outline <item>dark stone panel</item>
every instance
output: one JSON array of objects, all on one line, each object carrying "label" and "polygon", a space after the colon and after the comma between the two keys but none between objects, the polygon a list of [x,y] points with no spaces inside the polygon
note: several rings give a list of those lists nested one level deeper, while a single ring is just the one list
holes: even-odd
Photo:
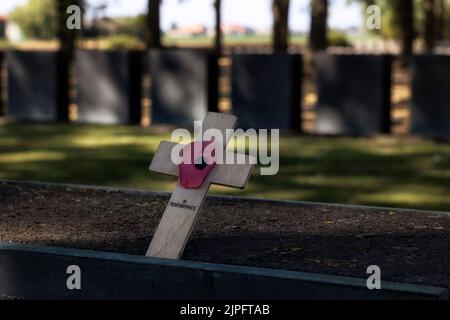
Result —
[{"label": "dark stone panel", "polygon": [[58,95],[59,85],[57,79],[57,66],[59,55],[57,52],[17,51],[11,51],[7,53],[8,75],[8,115],[19,121],[51,122],[58,120]]},{"label": "dark stone panel", "polygon": [[234,54],[232,58],[232,110],[239,120],[238,127],[245,129],[252,128],[281,129],[285,130],[300,129],[301,117],[301,94],[302,60],[301,55],[275,54],[270,55],[264,54]]},{"label": "dark stone panel", "polygon": [[217,58],[215,54],[206,50],[194,49],[163,49],[161,50],[152,50],[149,57],[150,63],[150,73],[152,81],[152,122],[168,124],[189,128],[193,128],[193,121],[203,119],[208,111],[217,112],[218,85]]},{"label": "dark stone panel", "polygon": [[425,55],[423,56],[416,56],[413,58],[412,87],[413,94],[412,115],[412,124],[411,129],[412,133],[425,136],[440,138],[450,138],[450,55]]},{"label": "dark stone panel", "polygon": [[108,51],[86,50],[77,50],[75,54],[77,81],[78,116],[77,122],[84,123],[107,124],[122,124],[139,123],[141,115],[141,107],[140,103],[141,97],[141,53],[128,51]]},{"label": "dark stone panel", "polygon": [[320,53],[316,56],[318,97],[316,131],[321,134],[367,136],[382,133],[390,133],[391,58],[387,55],[339,55]]}]

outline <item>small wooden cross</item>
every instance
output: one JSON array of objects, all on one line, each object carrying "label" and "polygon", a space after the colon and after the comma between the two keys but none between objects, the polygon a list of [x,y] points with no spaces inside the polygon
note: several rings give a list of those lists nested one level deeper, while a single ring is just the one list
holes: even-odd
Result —
[{"label": "small wooden cross", "polygon": [[[183,187],[179,180],[171,197],[149,247],[145,256],[174,259],[180,258],[191,234],[194,226],[211,184],[215,184],[237,188],[244,188],[248,181],[252,172],[254,165],[254,160],[245,155],[246,159],[245,164],[221,164],[217,163],[208,174],[202,184],[197,189],[188,189]],[[172,142],[162,141],[158,147],[157,151],[151,162],[149,170],[159,173],[174,176],[179,176],[179,166],[173,163],[171,159],[171,154],[172,150],[177,144]],[[224,149],[231,137],[226,137],[226,129],[234,129],[238,120],[234,115],[230,115],[215,113],[208,113],[202,124],[202,131],[212,128],[220,130],[225,140],[223,144]],[[202,137],[195,137],[195,141],[199,141]]]}]

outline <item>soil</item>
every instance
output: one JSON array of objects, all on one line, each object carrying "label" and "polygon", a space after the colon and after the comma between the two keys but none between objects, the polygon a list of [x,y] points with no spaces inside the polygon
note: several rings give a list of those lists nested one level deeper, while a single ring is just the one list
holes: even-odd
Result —
[{"label": "soil", "polygon": [[[395,209],[361,208],[337,206],[254,201],[209,197],[206,202],[192,236],[182,258],[187,260],[291,270],[306,272],[367,278],[366,269],[371,265],[381,266],[382,280],[450,287],[450,214],[443,214]],[[21,183],[0,182],[0,241],[96,250],[144,255],[168,200],[167,195],[120,190],[41,185]]]}]

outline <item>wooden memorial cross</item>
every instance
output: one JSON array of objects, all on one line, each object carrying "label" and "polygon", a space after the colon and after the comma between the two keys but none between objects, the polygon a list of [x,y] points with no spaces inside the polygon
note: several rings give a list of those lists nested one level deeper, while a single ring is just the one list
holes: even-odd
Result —
[{"label": "wooden memorial cross", "polygon": [[[195,186],[195,188],[186,188],[182,186],[187,184],[179,180],[166,208],[145,256],[163,258],[176,259],[180,258],[190,236],[211,184],[215,184],[238,188],[244,188],[252,172],[254,165],[254,161],[250,161],[250,157],[246,156],[245,164],[222,164],[216,163],[208,173],[195,172],[206,176],[201,184]],[[177,144],[172,142],[162,141],[158,147],[157,151],[150,165],[150,170],[159,173],[175,176],[180,176],[180,167],[171,161],[171,154],[172,150]],[[212,128],[220,130],[224,138],[223,145],[225,149],[228,142],[231,137],[226,137],[226,129],[234,129],[238,120],[235,116],[216,113],[208,113],[202,124],[202,132]],[[204,170],[205,168],[195,166],[193,171],[200,170]],[[202,137],[194,137],[195,141],[201,141]]]}]

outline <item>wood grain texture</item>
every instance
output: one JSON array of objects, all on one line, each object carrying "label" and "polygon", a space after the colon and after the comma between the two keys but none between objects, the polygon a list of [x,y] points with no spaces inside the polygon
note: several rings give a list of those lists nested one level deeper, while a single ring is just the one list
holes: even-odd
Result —
[{"label": "wood grain texture", "polygon": [[171,161],[171,154],[172,150],[177,144],[172,142],[162,141],[159,145],[149,167],[150,171],[162,174],[174,176],[178,176],[178,166]]},{"label": "wood grain texture", "polygon": [[[203,132],[209,129],[216,129],[220,130],[225,138],[224,144],[224,148],[225,148],[231,136],[226,135],[226,129],[235,129],[237,122],[237,117],[233,115],[209,112],[205,118],[203,122],[202,129]],[[201,141],[204,138],[202,137],[195,136],[195,140]]]},{"label": "wood grain texture", "polygon": [[190,236],[209,189],[210,183],[206,181],[199,189],[184,189],[177,181],[177,185],[171,197],[160,222],[145,256],[174,259],[180,258]]}]

